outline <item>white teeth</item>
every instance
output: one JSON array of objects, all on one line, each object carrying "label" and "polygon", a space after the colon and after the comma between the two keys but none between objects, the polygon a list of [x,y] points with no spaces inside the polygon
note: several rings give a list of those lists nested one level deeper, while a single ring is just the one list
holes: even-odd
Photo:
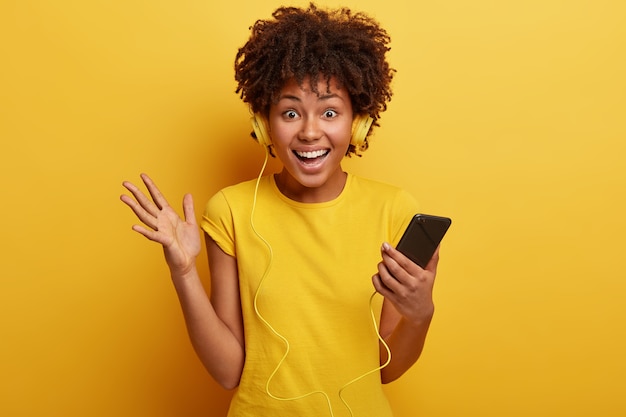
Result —
[{"label": "white teeth", "polygon": [[296,152],[297,155],[302,158],[313,159],[324,155],[329,151],[325,150],[316,150],[318,151],[302,152]]}]

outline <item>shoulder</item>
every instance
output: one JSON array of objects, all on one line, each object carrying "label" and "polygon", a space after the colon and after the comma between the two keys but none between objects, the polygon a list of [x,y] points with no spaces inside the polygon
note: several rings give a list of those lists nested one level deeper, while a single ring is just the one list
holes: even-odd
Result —
[{"label": "shoulder", "polygon": [[[205,205],[200,225],[203,230],[218,244],[222,251],[231,256],[235,256],[235,251],[234,244],[237,225],[243,222],[249,222],[251,211],[253,207],[256,193],[256,188],[257,180],[255,179],[225,187],[210,197]],[[259,194],[267,193],[269,181],[264,176],[259,183]]]},{"label": "shoulder", "polygon": [[208,218],[214,218],[226,216],[230,216],[239,208],[250,206],[254,196],[256,184],[256,180],[249,180],[233,185],[225,187],[220,190],[210,197],[206,203],[204,209],[204,216]]},{"label": "shoulder", "polygon": [[[225,187],[218,191],[209,199],[207,204],[220,204],[220,202],[230,205],[236,205],[244,201],[249,202],[254,197],[257,181],[256,179],[252,180],[249,180],[236,184]],[[270,182],[268,177],[263,177],[259,183],[259,192],[266,192],[265,190],[269,189]]]},{"label": "shoulder", "polygon": [[363,177],[356,175],[350,174],[352,182],[353,182],[354,186],[361,187],[365,189],[372,189],[393,191],[397,190],[401,190],[401,188],[391,184],[369,178]]},{"label": "shoulder", "polygon": [[[258,180],[254,179],[245,181],[232,185],[223,188],[216,193],[216,196],[220,194],[229,197],[236,197],[242,195],[248,195],[253,192],[256,186],[257,181]],[[260,184],[267,182],[267,177],[262,177]]]},{"label": "shoulder", "polygon": [[350,207],[353,212],[359,213],[360,218],[371,224],[373,218],[385,231],[384,239],[391,243],[396,243],[413,216],[420,211],[418,202],[409,192],[402,188],[392,184],[356,176],[351,179],[351,198]]},{"label": "shoulder", "polygon": [[351,175],[351,188],[355,195],[357,195],[361,198],[368,199],[383,200],[389,202],[405,204],[413,206],[417,206],[417,202],[414,196],[404,189],[394,185],[384,182],[354,175]]}]

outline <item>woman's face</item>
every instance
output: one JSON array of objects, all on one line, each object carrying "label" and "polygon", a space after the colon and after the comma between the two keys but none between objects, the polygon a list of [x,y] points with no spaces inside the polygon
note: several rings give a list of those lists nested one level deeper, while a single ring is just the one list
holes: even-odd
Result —
[{"label": "woman's face", "polygon": [[332,200],[340,194],[345,184],[346,176],[341,167],[341,162],[346,154],[350,143],[353,114],[351,101],[348,93],[345,89],[339,88],[335,79],[331,77],[329,85],[324,78],[318,83],[317,94],[311,88],[309,79],[305,79],[303,85],[299,86],[295,80],[288,81],[280,92],[278,99],[270,108],[269,117],[269,132],[273,145],[274,151],[283,164],[283,169],[276,179],[281,192],[291,199],[304,202],[320,202]]}]

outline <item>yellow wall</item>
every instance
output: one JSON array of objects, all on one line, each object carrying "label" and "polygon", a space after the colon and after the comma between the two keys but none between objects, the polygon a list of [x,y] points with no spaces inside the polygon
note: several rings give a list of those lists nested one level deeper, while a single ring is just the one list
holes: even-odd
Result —
[{"label": "yellow wall", "polygon": [[[625,416],[626,280],[623,264],[626,230],[626,143],[626,6],[622,0],[429,1],[399,0],[353,0],[342,3],[371,12],[388,28],[393,38],[392,63],[398,69],[393,100],[368,154],[345,165],[354,171],[404,186],[420,199],[426,212],[453,216],[454,224],[444,244],[436,291],[437,312],[422,360],[402,379],[386,387],[398,417],[488,416]],[[255,176],[262,162],[262,152],[249,138],[248,111],[234,92],[232,60],[255,18],[268,16],[278,3],[258,2],[154,1],[3,0],[0,5],[0,166],[2,271],[0,281],[0,416],[219,416],[225,411],[229,397],[209,379],[190,348],[160,249],[131,232],[132,214],[118,200],[123,179],[136,179],[142,170],[151,174],[177,206],[184,192],[193,192],[198,206],[222,186]],[[200,259],[202,272],[207,273],[206,258]]]}]

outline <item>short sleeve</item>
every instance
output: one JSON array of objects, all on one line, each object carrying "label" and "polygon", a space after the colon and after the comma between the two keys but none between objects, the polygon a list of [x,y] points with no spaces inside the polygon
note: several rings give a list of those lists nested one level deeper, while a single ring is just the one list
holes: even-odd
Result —
[{"label": "short sleeve", "polygon": [[414,215],[419,213],[420,208],[418,203],[414,197],[411,194],[404,190],[400,190],[397,194],[394,203],[394,227],[392,227],[393,235],[390,243],[395,246],[399,241],[401,237]]},{"label": "short sleeve", "polygon": [[235,257],[234,227],[232,211],[224,193],[220,191],[208,200],[201,221],[201,227],[218,245],[226,254]]}]

